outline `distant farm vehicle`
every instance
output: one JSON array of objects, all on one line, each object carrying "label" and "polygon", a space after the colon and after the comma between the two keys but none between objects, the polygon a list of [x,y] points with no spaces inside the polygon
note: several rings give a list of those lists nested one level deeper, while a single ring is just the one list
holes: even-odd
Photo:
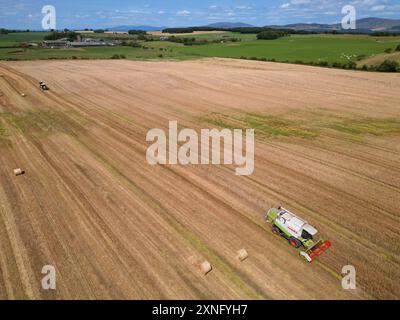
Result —
[{"label": "distant farm vehicle", "polygon": [[332,246],[328,240],[315,240],[315,237],[318,231],[304,220],[300,218],[286,209],[279,207],[277,208],[272,208],[267,212],[266,220],[272,224],[272,231],[276,234],[281,236],[287,239],[290,245],[296,248],[304,248],[305,250],[300,251],[300,255],[308,262],[312,262],[316,257],[321,255],[325,250]]},{"label": "distant farm vehicle", "polygon": [[42,91],[46,91],[50,89],[48,87],[44,82],[40,82],[39,85],[39,86]]}]

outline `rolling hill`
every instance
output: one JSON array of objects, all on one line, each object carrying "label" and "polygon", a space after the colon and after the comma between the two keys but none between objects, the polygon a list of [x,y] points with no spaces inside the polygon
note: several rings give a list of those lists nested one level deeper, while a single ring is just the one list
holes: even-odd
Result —
[{"label": "rolling hill", "polygon": [[207,25],[207,27],[220,28],[228,29],[231,28],[250,27],[253,27],[253,25],[240,22],[217,22],[219,23],[214,23]]},{"label": "rolling hill", "polygon": [[[400,19],[389,19],[370,17],[357,20],[357,31],[368,33],[368,32],[381,31],[400,32]],[[264,27],[275,28],[284,28],[298,30],[312,31],[323,32],[323,31],[342,30],[341,23],[330,24],[312,23],[292,23],[294,24],[278,25],[267,25]],[[134,25],[123,25],[119,26],[111,27],[107,30],[114,31],[142,30],[147,31],[156,31],[168,28],[164,26]],[[254,27],[254,25],[241,22],[215,22],[204,26],[208,27],[224,29],[246,27]]]},{"label": "rolling hill", "polygon": [[[370,17],[372,18],[365,18],[357,20],[356,26],[358,31],[364,32],[385,31],[394,31],[392,32],[400,31],[400,19],[392,19],[376,18]],[[289,24],[281,26],[277,25],[271,25],[266,27],[277,28],[285,28],[298,30],[315,31],[323,31],[342,30],[341,23],[331,24],[307,23],[296,23],[294,24]]]},{"label": "rolling hill", "polygon": [[153,31],[157,31],[166,28],[165,26],[157,26],[139,25],[124,25],[120,26],[117,26],[109,28],[108,29],[108,30],[113,31],[125,31],[134,30]]}]

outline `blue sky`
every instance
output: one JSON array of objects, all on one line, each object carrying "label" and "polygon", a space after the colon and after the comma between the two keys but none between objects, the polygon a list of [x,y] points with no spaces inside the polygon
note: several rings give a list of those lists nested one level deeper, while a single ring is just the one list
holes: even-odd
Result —
[{"label": "blue sky", "polygon": [[344,5],[351,4],[357,9],[357,18],[369,17],[400,18],[400,0],[292,0],[241,0],[237,1],[217,0],[205,0],[201,1],[185,0],[136,0],[132,1],[122,0],[85,0],[49,0],[45,1],[33,0],[0,0],[0,27],[39,30],[41,26],[42,15],[41,8],[49,4],[55,6],[57,13],[57,28],[103,28],[121,25],[185,26],[198,25],[203,25],[215,22],[243,22],[255,25],[284,24],[302,22],[314,22],[329,23],[340,22],[342,17],[341,9]]}]

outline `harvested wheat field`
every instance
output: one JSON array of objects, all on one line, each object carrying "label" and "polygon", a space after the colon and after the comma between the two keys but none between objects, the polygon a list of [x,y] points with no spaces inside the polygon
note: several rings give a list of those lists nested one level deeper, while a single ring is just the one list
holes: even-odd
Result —
[{"label": "harvested wheat field", "polygon": [[[8,62],[0,64],[0,208],[0,299],[6,299],[289,299],[400,299],[400,75],[370,73],[228,59],[206,59],[196,61],[174,62],[98,61],[58,61]],[[255,170],[251,176],[236,176],[232,165],[185,166],[179,165],[150,166],[146,161],[146,132],[153,127],[167,129],[169,120],[177,120],[181,128],[207,128],[229,126],[240,128],[255,128]],[[285,240],[273,234],[264,218],[267,208],[281,204],[308,220],[333,246],[315,262],[307,264]],[[57,271],[57,290],[41,290],[42,269],[43,265],[54,265]],[[344,265],[354,265],[357,273],[357,290],[343,290],[341,284],[341,270]],[[211,264],[213,270],[204,275],[199,267],[205,260]],[[236,256],[241,248],[247,249],[248,258],[241,262]],[[46,81],[51,91],[40,92],[38,81]],[[26,173],[16,177],[12,171],[18,167]]]}]

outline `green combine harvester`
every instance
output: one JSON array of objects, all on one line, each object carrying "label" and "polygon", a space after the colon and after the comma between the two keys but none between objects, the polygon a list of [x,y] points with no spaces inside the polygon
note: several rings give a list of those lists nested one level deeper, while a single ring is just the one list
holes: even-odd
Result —
[{"label": "green combine harvester", "polygon": [[312,262],[315,258],[319,256],[332,245],[328,240],[315,240],[315,237],[318,231],[304,220],[300,218],[286,209],[281,207],[277,208],[271,208],[268,212],[266,218],[268,222],[272,224],[272,231],[276,234],[282,236],[288,240],[290,245],[296,248],[303,248],[306,250],[300,251],[300,255],[308,262]]},{"label": "green combine harvester", "polygon": [[49,90],[48,86],[46,85],[47,84],[41,81],[39,84],[39,86],[42,91],[46,91]]}]

